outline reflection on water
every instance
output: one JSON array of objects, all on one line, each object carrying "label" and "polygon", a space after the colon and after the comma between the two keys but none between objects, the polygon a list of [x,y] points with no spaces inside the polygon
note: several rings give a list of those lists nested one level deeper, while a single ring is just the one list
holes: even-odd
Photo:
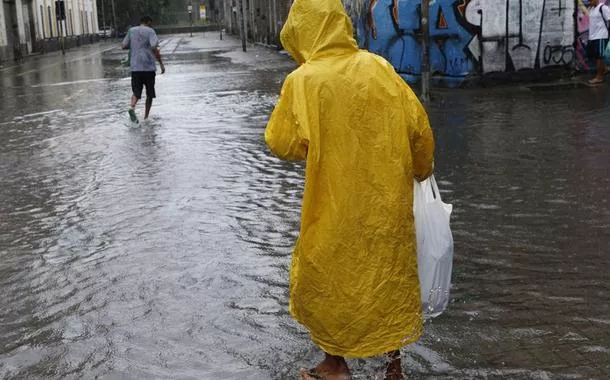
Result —
[{"label": "reflection on water", "polygon": [[[293,379],[299,367],[312,365],[320,357],[303,330],[287,315],[288,273],[291,249],[298,232],[298,214],[304,174],[302,165],[282,162],[267,154],[262,133],[286,70],[278,70],[269,61],[255,68],[231,61],[216,51],[192,53],[207,42],[194,40],[183,46],[176,37],[165,40],[165,51],[176,51],[168,60],[168,74],[158,78],[158,94],[150,121],[134,128],[125,123],[129,84],[115,52],[37,71],[2,73],[0,130],[0,378],[106,378]],[[488,92],[453,92],[440,95],[430,110],[438,141],[437,174],[446,197],[455,207],[453,223],[456,248],[454,300],[447,314],[429,323],[422,343],[406,349],[405,370],[415,378],[606,378],[610,370],[610,314],[607,283],[610,210],[608,206],[610,134],[605,90],[584,88],[560,92],[533,92],[517,89]],[[383,374],[384,359],[351,362],[357,379],[371,379]]]}]

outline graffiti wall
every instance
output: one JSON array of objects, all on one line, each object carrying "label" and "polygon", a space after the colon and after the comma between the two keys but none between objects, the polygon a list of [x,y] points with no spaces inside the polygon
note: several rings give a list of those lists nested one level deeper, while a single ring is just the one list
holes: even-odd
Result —
[{"label": "graffiti wall", "polygon": [[478,28],[469,47],[475,59],[481,63],[483,72],[511,71],[526,69],[536,69],[552,66],[572,64],[574,57],[574,10],[575,4],[573,0],[472,0],[466,3],[465,19],[470,24]]},{"label": "graffiti wall", "polygon": [[[586,10],[585,0],[430,0],[431,61],[433,72],[440,78],[463,78],[469,75],[526,70],[535,70],[553,66],[572,66],[581,53],[582,46],[575,45],[577,29],[580,37],[581,29],[585,28],[584,14],[581,28],[580,21],[576,27],[576,10],[577,2],[583,3],[578,12]],[[353,18],[359,43],[362,47],[386,57],[399,72],[415,79],[420,74],[421,60],[421,0],[344,0]]]}]

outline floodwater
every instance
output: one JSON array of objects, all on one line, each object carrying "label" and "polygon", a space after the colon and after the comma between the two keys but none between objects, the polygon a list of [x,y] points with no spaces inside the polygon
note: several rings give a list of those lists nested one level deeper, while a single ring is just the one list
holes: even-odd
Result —
[{"label": "floodwater", "polygon": [[[127,69],[120,64],[125,55],[105,43],[70,52],[66,57],[44,56],[17,68],[0,68],[0,378],[214,379],[295,379],[299,368],[312,365],[321,357],[304,332],[287,314],[288,269],[291,249],[298,232],[303,166],[278,161],[269,154],[263,140],[264,128],[282,82],[292,65],[285,57],[258,47],[243,55],[234,40],[220,42],[215,34],[204,37],[169,36],[162,41],[168,72],[157,78],[158,95],[151,120],[135,128],[127,122],[126,106],[131,92]],[[404,350],[406,376],[415,379],[513,378],[518,379],[610,379],[610,217],[610,93],[604,88],[510,88],[490,90],[455,90],[439,92],[428,110],[438,139],[437,176],[446,201],[454,204],[455,259],[453,301],[446,314],[428,323],[422,342]],[[382,379],[384,359],[350,361],[357,379]]]}]

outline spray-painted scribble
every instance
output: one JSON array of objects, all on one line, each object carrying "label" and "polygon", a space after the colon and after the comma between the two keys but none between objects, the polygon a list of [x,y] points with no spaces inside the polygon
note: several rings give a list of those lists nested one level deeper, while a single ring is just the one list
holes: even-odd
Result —
[{"label": "spray-painted scribble", "polygon": [[[462,78],[472,75],[500,72],[511,72],[523,70],[537,70],[552,66],[570,66],[582,60],[582,50],[586,41],[582,41],[582,25],[589,20],[580,20],[576,29],[577,1],[581,4],[586,0],[430,0],[431,67],[437,78]],[[385,57],[391,62],[399,73],[415,78],[421,71],[421,37],[420,14],[421,0],[345,0],[347,8],[353,18],[356,29],[357,38],[361,46]],[[587,9],[583,6],[578,7],[579,13]]]}]

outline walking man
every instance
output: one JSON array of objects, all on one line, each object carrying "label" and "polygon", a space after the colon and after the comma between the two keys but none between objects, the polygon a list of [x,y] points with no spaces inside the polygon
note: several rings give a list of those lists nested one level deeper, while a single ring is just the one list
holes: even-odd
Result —
[{"label": "walking man", "polygon": [[292,316],[309,330],[313,342],[325,352],[325,359],[314,368],[301,371],[301,379],[343,380],[352,377],[344,357],[361,358],[387,354],[389,361],[386,376],[388,380],[403,379],[400,348],[416,342],[422,334],[422,309],[418,276],[413,209],[413,182],[431,176],[433,165],[434,140],[426,112],[413,92],[388,62],[379,56],[358,49],[350,20],[340,0],[295,0],[281,34],[282,44],[301,67],[288,76],[265,133],[266,142],[275,155],[285,160],[304,160],[306,164],[300,235],[293,254],[290,278],[290,297],[289,310]]},{"label": "walking man", "polygon": [[129,115],[132,122],[137,123],[138,119],[135,112],[136,103],[141,99],[144,86],[146,89],[145,120],[148,119],[153,102],[153,100],[156,96],[155,88],[156,66],[156,61],[159,62],[162,74],[165,74],[165,67],[159,49],[159,40],[155,32],[152,28],[152,19],[148,16],[142,17],[140,26],[133,27],[128,32],[122,44],[122,48],[130,50],[131,81],[133,94],[129,111]]}]

